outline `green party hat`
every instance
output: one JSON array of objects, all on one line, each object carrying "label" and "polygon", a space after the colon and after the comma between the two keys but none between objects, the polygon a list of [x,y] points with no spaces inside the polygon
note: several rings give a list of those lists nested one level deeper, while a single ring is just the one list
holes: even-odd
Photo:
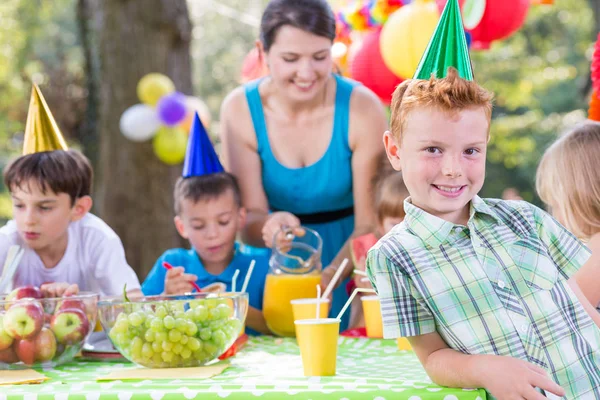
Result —
[{"label": "green party hat", "polygon": [[412,79],[430,79],[432,72],[436,78],[446,78],[448,67],[453,67],[457,70],[460,77],[467,80],[473,80],[473,73],[459,5],[458,0],[448,0],[445,6],[439,21],[426,50],[422,57],[415,73]]}]

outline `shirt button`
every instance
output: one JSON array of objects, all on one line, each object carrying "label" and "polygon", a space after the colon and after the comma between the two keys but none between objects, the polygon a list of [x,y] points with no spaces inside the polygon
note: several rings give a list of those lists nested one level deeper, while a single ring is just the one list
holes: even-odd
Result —
[{"label": "shirt button", "polygon": [[460,227],[455,227],[454,230],[455,233],[460,233],[462,230],[462,228]]},{"label": "shirt button", "polygon": [[523,324],[520,329],[521,329],[522,333],[527,333],[528,327],[528,325],[524,324]]},{"label": "shirt button", "polygon": [[504,281],[500,280],[499,279],[497,283],[500,289],[504,289],[505,287],[506,286]]}]

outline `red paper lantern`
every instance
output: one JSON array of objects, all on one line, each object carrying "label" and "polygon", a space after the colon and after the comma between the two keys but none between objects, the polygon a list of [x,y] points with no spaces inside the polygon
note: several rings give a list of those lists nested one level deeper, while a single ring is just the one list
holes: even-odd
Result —
[{"label": "red paper lantern", "polygon": [[393,74],[384,63],[380,50],[379,42],[381,31],[380,29],[368,33],[364,38],[361,49],[355,55],[351,61],[350,65],[351,77],[360,82],[370,89],[386,104],[390,103],[393,92],[398,84],[402,83],[402,79]]},{"label": "red paper lantern", "polygon": [[245,83],[262,77],[269,74],[268,68],[266,64],[261,55],[255,46],[245,57],[242,63],[241,74],[241,82]]},{"label": "red paper lantern", "polygon": [[588,113],[588,119],[596,121],[600,121],[600,98],[598,98],[597,93],[598,92],[594,91],[591,96]]},{"label": "red paper lantern", "polygon": [[597,40],[594,46],[594,50],[591,63],[591,78],[594,90],[598,93],[600,93],[600,34],[598,34]]},{"label": "red paper lantern", "polygon": [[519,29],[524,23],[530,4],[530,0],[487,0],[483,16],[479,24],[474,28],[470,30],[472,36],[473,44],[472,45],[473,49],[488,49],[493,41],[503,39],[509,36]]}]

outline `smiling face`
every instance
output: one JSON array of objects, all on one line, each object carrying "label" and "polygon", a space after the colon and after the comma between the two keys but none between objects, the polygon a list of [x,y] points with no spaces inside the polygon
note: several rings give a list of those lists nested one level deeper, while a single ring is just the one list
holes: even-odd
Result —
[{"label": "smiling face", "polygon": [[181,236],[188,240],[199,255],[204,265],[217,265],[224,268],[229,264],[238,231],[245,222],[245,210],[236,204],[233,189],[228,189],[219,196],[202,199],[196,202],[191,199],[181,199],[181,214],[175,217],[175,222],[177,229]]},{"label": "smiling face", "polygon": [[431,214],[454,223],[466,225],[469,215],[469,202],[480,190],[484,184],[486,152],[489,126],[489,121],[483,108],[469,108],[453,114],[430,107],[420,107],[412,110],[407,116],[405,128],[400,143],[389,131],[384,134],[384,142],[388,157],[396,170],[401,170],[413,204]]},{"label": "smiling face", "polygon": [[317,35],[289,25],[284,25],[278,30],[273,43],[266,54],[266,59],[273,82],[293,101],[305,101],[313,99],[323,89],[331,75],[333,63],[331,55],[332,42],[329,38]]}]

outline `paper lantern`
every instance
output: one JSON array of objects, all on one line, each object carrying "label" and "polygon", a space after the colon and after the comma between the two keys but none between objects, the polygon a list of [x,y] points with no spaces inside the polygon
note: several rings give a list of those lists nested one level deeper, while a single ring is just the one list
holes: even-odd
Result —
[{"label": "paper lantern", "polygon": [[[463,19],[463,24],[466,30],[473,29],[480,23],[484,13],[486,6],[487,1],[492,1],[490,0],[459,0],[459,5]],[[440,13],[442,12],[448,0],[436,0]]]},{"label": "paper lantern", "polygon": [[439,12],[435,3],[424,0],[414,0],[413,2],[400,8],[389,17],[381,32],[380,45],[381,54],[386,65],[395,75],[403,78],[412,77],[437,25],[439,18]]},{"label": "paper lantern", "polygon": [[591,78],[593,87],[596,92],[600,94],[600,34],[599,32],[596,43],[594,45],[594,51],[592,56],[591,67]]},{"label": "paper lantern", "polygon": [[492,41],[499,40],[506,38],[518,30],[524,23],[530,4],[530,0],[487,0],[485,6],[485,10],[479,24],[471,30],[473,43],[472,44],[472,49],[489,49]]},{"label": "paper lantern", "polygon": [[402,79],[393,74],[385,64],[381,55],[379,44],[381,30],[377,30],[367,34],[364,39],[361,49],[357,52],[352,61],[350,67],[352,78],[362,83],[376,94],[386,104],[390,103],[393,92],[397,85],[401,83]]},{"label": "paper lantern", "polygon": [[268,75],[269,71],[265,61],[261,56],[258,48],[254,47],[245,57],[242,63],[241,76],[241,82],[245,83],[262,77]]},{"label": "paper lantern", "polygon": [[600,121],[600,99],[597,95],[597,91],[594,91],[591,96],[588,113],[588,119],[596,121]]}]

